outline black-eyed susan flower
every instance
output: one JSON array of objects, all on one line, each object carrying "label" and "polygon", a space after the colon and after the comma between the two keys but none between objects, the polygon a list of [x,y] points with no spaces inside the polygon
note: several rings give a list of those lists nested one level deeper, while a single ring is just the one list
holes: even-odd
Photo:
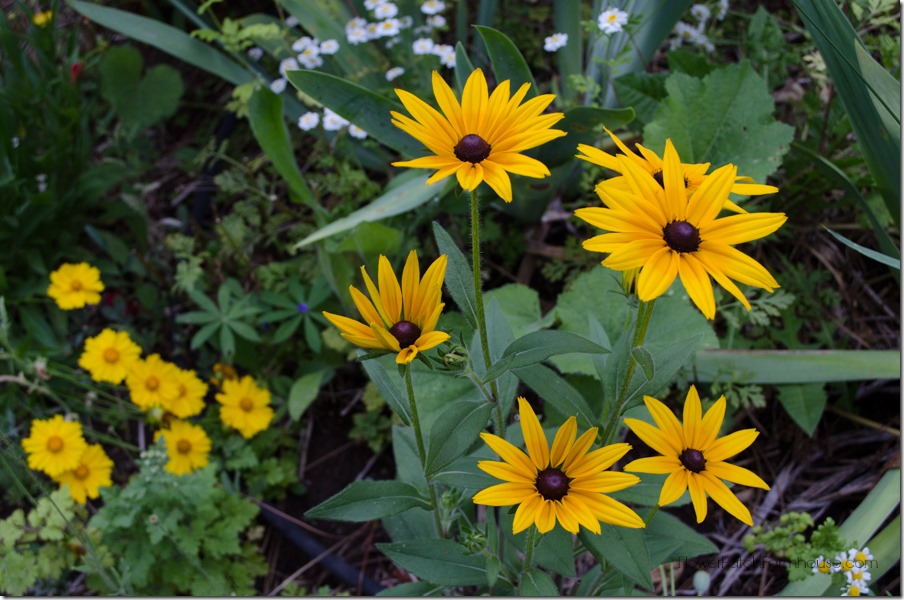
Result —
[{"label": "black-eyed susan flower", "polygon": [[128,333],[107,328],[97,335],[86,340],[83,352],[78,361],[79,366],[88,371],[94,381],[117,384],[122,383],[131,368],[140,357],[141,349],[130,337]]},{"label": "black-eyed susan flower", "polygon": [[659,506],[665,506],[676,500],[688,489],[699,524],[707,515],[707,495],[728,512],[746,524],[753,525],[750,513],[723,481],[765,489],[770,488],[760,477],[748,469],[724,462],[751,445],[759,433],[756,429],[746,429],[718,438],[718,434],[724,419],[726,401],[723,395],[703,416],[701,402],[695,387],[691,386],[685,401],[683,425],[663,403],[649,396],[644,396],[644,401],[657,427],[637,419],[625,418],[624,422],[640,439],[661,455],[635,460],[625,466],[625,471],[655,474],[669,474],[660,493]]},{"label": "black-eyed susan flower", "polygon": [[527,454],[501,437],[483,432],[481,437],[504,461],[478,461],[478,468],[506,482],[486,488],[474,496],[474,503],[492,506],[519,505],[514,516],[513,533],[517,534],[535,524],[540,534],[553,530],[557,520],[568,532],[578,533],[580,525],[597,534],[601,534],[600,521],[630,528],[644,528],[644,522],[627,506],[605,495],[631,486],[639,482],[639,478],[633,474],[605,471],[632,448],[628,443],[618,443],[590,451],[598,431],[594,426],[576,440],[577,425],[575,417],[570,417],[559,429],[551,447],[533,410],[524,397],[518,397],[519,413]]},{"label": "black-eyed susan flower", "polygon": [[266,389],[259,387],[251,376],[246,375],[239,380],[233,379],[227,379],[222,382],[222,392],[216,394],[215,398],[217,402],[221,404],[220,413],[221,421],[226,425],[237,430],[246,440],[268,427],[274,415],[274,411],[270,406],[270,392]]},{"label": "black-eyed susan flower", "polygon": [[67,421],[60,415],[56,415],[49,419],[32,421],[30,435],[22,440],[22,446],[27,454],[27,461],[29,468],[43,472],[51,477],[55,477],[68,470],[77,468],[80,459],[87,446],[83,436],[80,423]]},{"label": "black-eyed susan flower", "polygon": [[549,169],[541,162],[520,153],[567,134],[563,131],[550,128],[564,117],[563,113],[542,114],[556,96],[551,94],[539,95],[522,104],[531,84],[524,83],[514,95],[510,95],[510,81],[503,81],[490,95],[485,77],[481,69],[475,69],[466,81],[460,105],[453,91],[437,72],[433,71],[432,84],[439,111],[411,93],[396,88],[397,95],[412,117],[392,111],[392,123],[421,142],[433,154],[406,161],[394,162],[394,166],[437,169],[426,182],[432,184],[455,174],[462,188],[471,192],[484,180],[505,202],[512,202],[512,189],[509,173],[536,178],[550,176]]},{"label": "black-eyed susan flower", "polygon": [[178,397],[179,391],[177,380],[178,376],[178,368],[173,364],[163,360],[158,354],[151,354],[147,359],[135,361],[126,377],[126,383],[129,389],[131,400],[145,412],[153,408],[161,408]]},{"label": "black-eyed susan flower", "polygon": [[378,269],[378,287],[372,280],[363,265],[361,270],[370,299],[353,286],[349,287],[352,298],[365,323],[324,311],[323,315],[337,328],[345,339],[362,348],[384,350],[397,353],[396,362],[400,364],[408,364],[421,352],[431,349],[450,338],[446,332],[434,331],[445,303],[439,302],[448,258],[443,254],[433,262],[421,278],[416,252],[412,250],[409,254],[402,273],[401,286],[387,258],[381,254]]},{"label": "black-eyed susan flower", "polygon": [[159,430],[155,435],[155,442],[162,436],[166,447],[168,461],[164,469],[176,475],[188,474],[209,464],[209,454],[211,447],[211,441],[202,427],[179,420],[172,420],[167,429]]},{"label": "black-eyed susan flower", "polygon": [[87,263],[83,262],[75,264],[65,263],[50,274],[50,283],[47,293],[62,310],[70,310],[82,308],[87,305],[92,305],[100,302],[104,286],[100,278],[100,271]]},{"label": "black-eyed susan flower", "polygon": [[87,498],[97,499],[99,495],[99,488],[112,486],[111,473],[114,464],[99,444],[92,444],[87,447],[79,459],[76,468],[65,471],[53,479],[61,485],[68,485],[71,497],[80,504],[85,504]]},{"label": "black-eyed susan flower", "polygon": [[[663,171],[664,161],[654,152],[640,144],[636,144],[637,152],[633,152],[613,133],[606,128],[607,133],[622,153],[615,156],[589,145],[578,144],[579,158],[598,165],[623,175],[605,180],[599,183],[597,188],[606,190],[610,193],[626,192],[630,191],[630,186],[624,176],[624,168],[616,156],[624,156],[641,168],[649,172],[659,184],[663,185]],[[681,163],[681,168],[687,194],[692,194],[705,180],[710,163]],[[772,194],[779,191],[777,187],[763,184],[756,184],[752,178],[747,176],[737,176],[729,192],[746,196]],[[726,197],[725,208],[737,212],[746,212]]]},{"label": "black-eyed susan flower", "polygon": [[729,164],[716,170],[689,196],[686,191],[680,159],[671,141],[667,139],[662,171],[662,184],[649,172],[624,155],[616,155],[629,190],[625,191],[597,188],[605,207],[580,208],[574,213],[581,219],[608,232],[585,241],[582,246],[589,251],[610,253],[601,264],[615,270],[624,271],[640,268],[636,283],[637,296],[643,301],[650,301],[663,294],[678,276],[691,299],[707,318],[714,319],[716,307],[710,276],[750,310],[750,303],[732,280],[771,291],[781,286],[760,263],[739,251],[732,245],[761,238],[777,230],[788,218],[782,213],[744,213],[717,219],[736,180],[736,166]]},{"label": "black-eyed susan flower", "polygon": [[177,394],[174,398],[164,401],[162,407],[180,419],[184,419],[199,414],[204,408],[204,400],[209,386],[198,377],[194,370],[185,370],[177,368],[175,374]]}]

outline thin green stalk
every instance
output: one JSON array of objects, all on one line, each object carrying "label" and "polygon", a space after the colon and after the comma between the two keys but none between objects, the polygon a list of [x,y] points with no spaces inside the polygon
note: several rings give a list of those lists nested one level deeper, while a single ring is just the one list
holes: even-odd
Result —
[{"label": "thin green stalk", "polygon": [[[415,434],[416,443],[419,457],[422,467],[426,472],[426,451],[423,436],[416,404],[411,376],[411,366],[407,365],[404,370],[412,423]],[[439,510],[439,506],[434,487],[428,479],[427,486],[432,507],[432,511],[437,534],[441,537],[445,537],[444,530],[440,521]]]},{"label": "thin green stalk", "polygon": [[658,512],[659,508],[660,508],[658,504],[653,507],[644,519],[644,522],[645,526],[648,525],[653,516]]},{"label": "thin green stalk", "polygon": [[[485,367],[489,370],[491,365],[484,305],[482,291],[479,224],[479,201],[476,187],[471,193],[472,265],[474,280],[474,285],[477,315],[477,323]],[[505,422],[500,403],[497,383],[495,380],[490,383],[493,400],[495,404],[495,416],[498,433],[501,437],[505,437]]]},{"label": "thin green stalk", "polygon": [[523,579],[523,574],[528,572],[532,565],[532,561],[533,551],[536,539],[537,529],[535,525],[531,525],[528,531],[528,533],[525,550],[525,557],[522,572],[522,577]]},{"label": "thin green stalk", "polygon": [[640,301],[637,310],[637,316],[631,345],[628,349],[628,363],[625,376],[619,388],[615,404],[616,409],[608,420],[602,439],[602,444],[607,445],[611,443],[616,427],[619,422],[627,400],[628,389],[637,365],[633,355],[633,350],[643,344],[653,311],[655,299],[648,302]]}]

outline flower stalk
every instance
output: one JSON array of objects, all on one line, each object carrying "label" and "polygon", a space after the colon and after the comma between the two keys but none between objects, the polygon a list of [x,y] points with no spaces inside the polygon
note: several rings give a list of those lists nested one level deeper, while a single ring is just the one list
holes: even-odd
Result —
[{"label": "flower stalk", "polygon": [[[408,395],[412,426],[414,430],[417,449],[420,462],[426,474],[426,450],[416,402],[411,377],[411,365],[405,365],[404,369],[406,386]],[[439,505],[434,488],[428,477],[427,486],[431,504],[435,527],[438,535],[443,538],[445,537],[445,532],[440,520],[439,511]]]}]

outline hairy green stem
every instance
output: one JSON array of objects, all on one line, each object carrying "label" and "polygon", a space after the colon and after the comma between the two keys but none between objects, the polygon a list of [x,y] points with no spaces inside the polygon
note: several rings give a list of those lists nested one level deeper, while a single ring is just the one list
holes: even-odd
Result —
[{"label": "hairy green stem", "polygon": [[616,409],[608,420],[602,439],[602,444],[607,445],[611,443],[616,427],[620,420],[627,400],[628,389],[636,368],[637,364],[632,351],[643,344],[653,311],[655,299],[648,302],[640,301],[637,310],[637,316],[631,344],[628,350],[628,363],[625,376],[618,390],[615,405]]},{"label": "hairy green stem", "polygon": [[534,547],[536,539],[537,529],[535,525],[531,525],[529,529],[525,549],[525,557],[522,572],[522,581],[523,579],[523,575],[529,571],[532,565]]},{"label": "hairy green stem", "polygon": [[[478,328],[484,362],[487,370],[491,367],[489,347],[482,288],[480,249],[479,204],[477,189],[471,191],[471,236],[472,264]],[[497,381],[493,380],[490,385],[492,394],[492,400],[495,405],[495,416],[497,432],[500,437],[505,437],[505,422],[500,403]]]},{"label": "hairy green stem", "polygon": [[[426,477],[426,451],[416,403],[414,393],[411,377],[411,366],[406,364],[405,371],[405,378],[412,424],[415,434],[416,444],[420,461]],[[439,509],[439,505],[433,485],[428,478],[427,481],[427,486],[432,507],[432,511],[437,534],[441,537],[446,537],[440,520]]]}]

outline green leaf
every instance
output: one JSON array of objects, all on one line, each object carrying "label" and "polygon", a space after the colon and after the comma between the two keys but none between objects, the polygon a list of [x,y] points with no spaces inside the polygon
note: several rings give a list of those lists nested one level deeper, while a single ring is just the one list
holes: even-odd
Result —
[{"label": "green leaf", "polygon": [[208,312],[219,315],[220,311],[219,307],[208,297],[195,289],[187,291],[189,296],[199,307]]},{"label": "green leaf", "polygon": [[394,179],[391,186],[378,198],[347,216],[339,219],[317,230],[294,245],[293,252],[312,243],[351,229],[360,223],[376,221],[397,215],[407,213],[435,198],[442,197],[454,184],[454,178],[431,186],[426,185],[427,176],[415,170],[402,174]]},{"label": "green leaf", "polygon": [[651,357],[654,364],[653,375],[649,380],[643,381],[641,374],[636,371],[628,387],[626,407],[630,407],[640,402],[643,395],[655,396],[672,382],[678,371],[688,363],[704,337],[703,333],[695,336],[675,342],[662,344],[650,343],[646,345],[646,350]]},{"label": "green leaf", "polygon": [[496,362],[482,379],[486,383],[495,379],[507,371],[529,366],[538,363],[556,355],[575,353],[601,354],[610,352],[609,350],[592,342],[581,336],[564,331],[554,330],[540,330],[525,335],[517,339],[506,348],[500,360]]},{"label": "green leaf", "polygon": [[282,97],[261,86],[251,96],[248,108],[248,120],[255,137],[265,153],[288,186],[291,201],[304,203],[316,211],[323,210],[315,200],[296,163],[293,148],[283,116]]},{"label": "green leaf", "polygon": [[297,89],[364,130],[372,137],[383,144],[407,156],[416,156],[424,153],[423,145],[414,138],[391,123],[390,111],[405,112],[401,104],[392,101],[366,88],[331,74],[313,70],[287,71],[286,77]]},{"label": "green leaf", "polygon": [[618,527],[605,523],[601,523],[602,535],[596,535],[582,528],[578,537],[590,553],[600,562],[606,561],[613,566],[623,575],[645,588],[652,589],[653,584],[649,574],[652,567],[643,534],[643,529],[633,529]]},{"label": "green leaf", "polygon": [[289,391],[287,404],[289,414],[293,421],[297,421],[311,404],[316,399],[320,389],[320,384],[323,377],[323,372],[319,371],[304,375],[295,381]]},{"label": "green leaf", "polygon": [[190,347],[193,351],[198,348],[218,331],[222,324],[218,321],[216,322],[208,323],[199,329],[192,338]]},{"label": "green leaf", "polygon": [[476,490],[483,489],[502,482],[494,478],[478,468],[476,459],[469,455],[454,460],[434,474],[433,479],[451,486],[462,489]]},{"label": "green leaf", "polygon": [[702,555],[718,553],[718,548],[708,539],[670,514],[660,510],[650,520],[643,532],[649,555],[651,567],[673,561],[680,561]]},{"label": "green leaf", "polygon": [[520,51],[509,38],[497,30],[487,26],[475,25],[476,29],[485,43],[497,83],[510,80],[512,94],[527,82],[531,85],[524,100],[536,97],[539,91],[530,70]]},{"label": "green leaf", "polygon": [[184,324],[201,324],[213,321],[219,321],[220,318],[218,314],[208,312],[194,311],[181,314],[176,317],[176,322]]},{"label": "green leaf", "polygon": [[551,369],[541,364],[536,364],[514,370],[513,374],[562,414],[577,417],[579,426],[587,428],[594,425],[595,420],[589,407],[581,394],[564,379]]},{"label": "green leaf", "polygon": [[438,222],[433,222],[433,231],[439,251],[447,256],[448,262],[444,284],[461,312],[467,319],[472,328],[477,328],[477,308],[473,274],[469,263],[457,245]]},{"label": "green leaf", "polygon": [[793,4],[825,61],[828,72],[850,120],[866,163],[896,223],[900,223],[900,156],[901,152],[900,125],[900,84],[871,58],[845,15],[836,4],[810,0],[794,0]]},{"label": "green leaf", "polygon": [[859,253],[880,263],[898,270],[902,269],[900,259],[891,257],[865,247],[852,241],[824,226],[822,227],[831,234],[835,239]]},{"label": "green leaf", "polygon": [[81,0],[69,0],[68,4],[79,13],[98,24],[136,40],[153,46],[179,59],[209,72],[235,85],[240,85],[252,81],[252,75],[241,66],[207,44],[191,37],[182,31],[153,19],[139,16],[129,12],[89,3]]},{"label": "green leaf", "polygon": [[486,582],[485,559],[482,554],[468,555],[464,547],[450,540],[442,539],[425,539],[397,543],[377,544],[378,548],[395,563],[423,580],[442,585],[480,585]]},{"label": "green leaf", "polygon": [[379,597],[387,596],[392,597],[413,597],[442,596],[445,587],[425,581],[420,581],[416,582],[410,582],[402,583],[382,590],[376,595]]},{"label": "green leaf", "polygon": [[474,443],[478,439],[479,433],[485,429],[493,406],[487,403],[478,403],[467,401],[461,401],[453,404],[436,420],[430,429],[426,464],[424,468],[425,473],[428,477],[449,464],[457,458],[463,455]]},{"label": "green leaf", "polygon": [[219,339],[221,352],[227,357],[232,357],[235,352],[235,337],[231,328],[227,326],[222,326],[219,331],[220,335]]},{"label": "green leaf", "polygon": [[667,75],[663,73],[648,73],[641,71],[627,73],[613,80],[613,86],[622,105],[633,107],[636,119],[640,125],[645,125],[653,120],[656,111],[660,103],[666,96],[665,82]]},{"label": "green leaf", "polygon": [[622,126],[634,120],[635,116],[633,108],[610,109],[588,106],[579,106],[567,110],[563,119],[554,125],[555,129],[566,131],[568,135],[546,142],[539,150],[538,159],[551,169],[570,161],[575,157],[578,144],[592,144],[597,137],[599,129],[603,124],[611,130]]},{"label": "green leaf", "polygon": [[456,57],[455,74],[456,86],[460,97],[466,81],[469,75],[474,71],[474,67],[464,47],[461,42],[457,42],[455,47]]},{"label": "green leaf", "polygon": [[430,504],[418,494],[414,486],[398,481],[358,481],[352,483],[337,494],[306,512],[304,517],[356,522],[363,522],[401,513],[412,508],[430,509]]},{"label": "green leaf", "polygon": [[572,75],[581,75],[583,70],[582,66],[583,54],[583,40],[584,36],[581,26],[581,16],[582,4],[578,2],[552,2],[554,31],[568,35],[568,43],[556,52],[560,84],[560,98],[567,104],[576,100],[577,94],[574,86],[570,84]]},{"label": "green leaf", "polygon": [[819,383],[810,384],[790,385],[777,386],[778,392],[778,400],[796,423],[811,437],[822,416],[826,403],[827,397],[823,384]]},{"label": "green leaf", "polygon": [[231,321],[227,324],[238,336],[250,341],[258,342],[262,340],[255,329],[247,323],[240,321]]},{"label": "green leaf", "polygon": [[[411,425],[411,418],[407,406],[407,395],[404,399],[402,394],[382,365],[379,360],[362,360],[360,364],[381,395],[386,401],[392,409],[406,425]],[[365,354],[362,350],[358,352],[359,358]]]},{"label": "green leaf", "polygon": [[549,596],[560,596],[559,590],[548,574],[535,567],[522,574],[518,591],[520,596],[534,597]]},{"label": "green leaf", "polygon": [[795,384],[800,383],[823,383],[835,381],[850,381],[884,379],[899,379],[901,358],[900,351],[880,350],[701,350],[695,354],[693,367],[697,380],[702,382],[723,381],[728,376],[740,383]]},{"label": "green leaf", "polygon": [[539,565],[566,577],[576,577],[574,554],[574,544],[572,534],[559,527],[555,527],[552,531],[542,535],[534,550],[534,560]]},{"label": "green leaf", "polygon": [[647,349],[641,346],[632,349],[631,354],[634,359],[641,368],[642,368],[644,375],[648,381],[652,379],[655,373],[655,369],[653,357]]},{"label": "green leaf", "polygon": [[657,152],[664,151],[666,138],[671,138],[684,163],[710,163],[716,168],[730,162],[737,165],[739,175],[749,176],[760,184],[779,167],[793,137],[793,128],[774,119],[773,114],[774,102],[763,79],[755,73],[747,62],[717,68],[701,80],[682,73],[673,73],[666,81],[667,98],[661,103],[654,120],[644,128],[644,145]]},{"label": "green leaf", "polygon": [[532,288],[522,284],[511,283],[495,288],[484,293],[485,303],[489,304],[494,298],[499,302],[503,315],[511,328],[512,334],[516,338],[553,324],[552,314],[542,317],[539,296],[538,292]]}]

